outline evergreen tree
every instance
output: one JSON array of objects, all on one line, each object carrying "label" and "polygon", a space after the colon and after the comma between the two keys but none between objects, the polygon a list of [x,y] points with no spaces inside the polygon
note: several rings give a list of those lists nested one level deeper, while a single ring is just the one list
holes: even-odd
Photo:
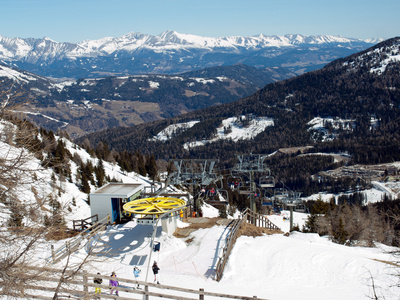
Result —
[{"label": "evergreen tree", "polygon": [[337,227],[333,226],[333,230],[332,237],[333,241],[340,244],[345,244],[348,238],[348,233],[345,229],[344,222],[343,224],[343,220],[340,216],[339,221],[339,223]]},{"label": "evergreen tree", "polygon": [[94,169],[95,174],[97,182],[97,187],[100,187],[104,185],[105,181],[105,172],[104,168],[103,161],[104,160],[100,159],[99,158],[97,166]]},{"label": "evergreen tree", "polygon": [[158,171],[157,167],[156,160],[153,154],[152,154],[147,161],[146,167],[147,173],[149,177],[150,178],[154,181],[157,180],[158,175]]},{"label": "evergreen tree", "polygon": [[306,222],[305,223],[302,231],[306,233],[317,233],[318,231],[318,227],[317,220],[318,216],[315,214],[310,214],[307,218]]},{"label": "evergreen tree", "polygon": [[137,174],[138,173],[143,176],[146,176],[146,168],[143,156],[141,155],[139,151],[138,150],[135,154],[137,158],[137,164],[138,170]]},{"label": "evergreen tree", "polygon": [[85,193],[90,193],[90,188],[89,181],[91,181],[93,176],[92,175],[92,171],[93,171],[91,163],[86,164],[82,163],[79,168],[78,170],[79,176],[81,181],[80,190]]}]

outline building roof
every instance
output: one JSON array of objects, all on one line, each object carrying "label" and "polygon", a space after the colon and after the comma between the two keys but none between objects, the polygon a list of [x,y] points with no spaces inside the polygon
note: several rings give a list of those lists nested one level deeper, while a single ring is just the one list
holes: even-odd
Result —
[{"label": "building roof", "polygon": [[106,185],[97,190],[90,194],[95,194],[97,195],[102,194],[119,196],[122,197],[127,198],[131,196],[136,193],[143,188],[143,184],[129,183],[110,183]]}]

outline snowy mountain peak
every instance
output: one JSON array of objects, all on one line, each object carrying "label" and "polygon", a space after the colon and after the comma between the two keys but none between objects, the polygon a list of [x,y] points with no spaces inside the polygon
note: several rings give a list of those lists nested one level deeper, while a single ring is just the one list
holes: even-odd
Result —
[{"label": "snowy mountain peak", "polygon": [[[356,41],[362,42],[363,40],[354,39],[328,35],[308,36],[297,34],[288,34],[284,36],[268,36],[263,34],[248,37],[236,36],[220,37],[216,38],[212,37],[205,37],[188,34],[184,34],[171,30],[167,30],[158,35],[154,36],[135,32],[131,32],[120,37],[106,37],[96,40],[86,40],[77,44],[67,43],[59,43],[47,37],[40,39],[35,39],[7,38],[0,36],[0,58],[4,58],[5,54],[5,49],[14,52],[14,56],[18,56],[23,48],[32,52],[36,52],[35,45],[39,45],[44,41],[55,49],[62,49],[64,44],[68,44],[73,45],[74,50],[79,49],[85,49],[80,55],[85,56],[94,49],[109,49],[112,44],[114,47],[113,51],[120,50],[131,50],[141,47],[164,47],[168,45],[174,48],[179,46],[183,47],[187,46],[206,47],[254,47],[283,46],[303,44],[343,43],[350,43]],[[368,43],[373,43],[378,41],[368,40]]]},{"label": "snowy mountain peak", "polygon": [[[248,37],[238,36],[216,37],[206,37],[180,33],[172,30],[168,30],[156,35],[150,35],[137,32],[131,32],[119,37],[106,37],[95,40],[86,40],[76,44],[72,43],[58,43],[46,37],[42,39],[29,38],[25,39],[0,37],[0,60],[38,74],[55,78],[66,77],[80,78],[85,77],[98,77],[102,74],[119,75],[132,74],[132,69],[137,73],[180,73],[207,67],[244,63],[258,68],[276,66],[273,61],[278,54],[280,63],[288,67],[301,68],[301,72],[308,71],[298,65],[297,60],[301,60],[301,66],[317,64],[320,65],[362,50],[372,46],[373,42],[328,35],[312,36],[305,36],[298,34],[290,34],[283,36],[269,36],[262,34]],[[305,51],[312,51],[315,62],[304,62],[304,56],[293,58],[297,55],[292,50],[297,47]],[[290,66],[285,63],[285,55],[290,55]],[[277,48],[281,49],[279,53],[275,52]]]}]

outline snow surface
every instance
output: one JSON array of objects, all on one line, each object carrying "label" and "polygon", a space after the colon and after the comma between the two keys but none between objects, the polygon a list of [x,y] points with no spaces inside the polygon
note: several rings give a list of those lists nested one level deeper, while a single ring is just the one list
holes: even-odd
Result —
[{"label": "snow surface", "polygon": [[[395,287],[397,278],[392,275],[397,274],[394,267],[381,261],[393,261],[393,257],[388,253],[393,248],[378,244],[377,248],[349,247],[332,243],[327,237],[321,237],[317,234],[292,233],[288,237],[282,234],[268,235],[253,238],[244,236],[238,238],[230,256],[221,281],[214,281],[215,269],[218,259],[222,252],[229,229],[224,226],[195,230],[186,240],[163,234],[158,226],[155,240],[161,244],[160,252],[153,252],[149,245],[152,229],[151,225],[138,225],[135,220],[122,225],[111,226],[103,234],[98,237],[101,242],[95,246],[95,251],[108,253],[102,262],[98,262],[89,268],[92,273],[99,272],[104,275],[115,271],[119,278],[133,278],[133,267],[138,266],[142,269],[141,281],[145,281],[148,262],[157,261],[160,268],[160,283],[194,289],[204,288],[205,291],[222,293],[267,299],[343,299],[368,299],[372,296],[371,275],[374,279],[377,295],[386,299],[399,299],[400,287]],[[272,220],[282,225],[290,223],[281,216],[271,216]],[[295,219],[300,222],[305,220],[305,214],[296,214]],[[147,282],[153,282],[153,276],[150,269],[147,278]],[[184,227],[189,224],[179,221],[179,226]],[[213,210],[208,207],[208,214]]]},{"label": "snow surface", "polygon": [[178,130],[183,130],[188,129],[192,127],[197,123],[201,121],[192,121],[188,122],[175,124],[172,124],[168,126],[157,134],[157,136],[153,137],[153,140],[166,141],[170,139]]}]

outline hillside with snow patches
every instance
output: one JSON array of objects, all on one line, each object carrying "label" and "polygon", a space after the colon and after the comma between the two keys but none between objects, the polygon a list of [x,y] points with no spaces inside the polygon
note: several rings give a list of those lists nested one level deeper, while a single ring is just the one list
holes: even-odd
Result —
[{"label": "hillside with snow patches", "polygon": [[[0,64],[0,89],[17,91],[25,97],[13,109],[17,111],[23,111],[31,122],[52,131],[65,130],[72,137],[82,136],[86,133],[119,126],[126,127],[174,116],[187,112],[218,104],[231,102],[252,94],[263,85],[264,80],[272,80],[266,75],[262,78],[258,77],[262,82],[253,83],[248,81],[245,74],[238,72],[239,79],[224,76],[206,77],[178,75],[139,75],[81,79],[58,82],[37,75]],[[243,69],[249,73],[249,67],[244,67],[235,66],[234,70]]]},{"label": "hillside with snow patches", "polygon": [[[243,140],[250,140],[254,138],[269,126],[274,126],[274,122],[272,118],[266,117],[255,117],[245,126],[244,126],[237,122],[239,118],[246,119],[246,114],[238,117],[233,117],[222,120],[222,125],[217,130],[217,132],[212,139],[197,141],[184,144],[184,149],[189,149],[194,147],[203,146],[210,143],[226,139],[234,141]],[[327,117],[317,117],[306,123],[310,126],[308,130],[314,135],[323,141],[333,141],[337,135],[334,131],[339,129],[344,130],[351,131],[354,127],[355,120],[351,119],[346,119]],[[201,121],[191,121],[187,122],[179,123],[169,125],[150,140],[159,141],[164,141],[171,140],[175,135],[192,127]],[[378,121],[372,117],[371,120],[371,125],[375,127]],[[327,130],[328,125],[329,123],[332,128],[331,130]]]},{"label": "hillside with snow patches", "polygon": [[366,51],[355,60],[348,62],[344,63],[343,66],[349,66],[347,65],[353,66],[356,68],[363,67],[363,61],[368,57],[368,65],[371,73],[376,73],[381,76],[386,70],[387,66],[390,64],[394,64],[400,61],[400,52],[399,45],[394,44],[386,47],[378,48],[374,49],[370,51]]},{"label": "hillside with snow patches", "polygon": [[[221,140],[228,139],[233,141],[244,140],[249,140],[257,136],[260,132],[264,131],[266,127],[274,125],[273,119],[266,117],[257,117],[250,120],[245,126],[240,123],[239,119],[244,120],[250,116],[244,116],[233,117],[222,120],[222,125],[218,128],[214,138],[207,140],[203,140],[184,144],[184,148],[187,149],[204,145]],[[170,125],[158,133],[152,140],[165,141],[170,140],[178,131],[179,133],[192,127],[200,121],[189,121],[191,122],[179,123]]]}]

